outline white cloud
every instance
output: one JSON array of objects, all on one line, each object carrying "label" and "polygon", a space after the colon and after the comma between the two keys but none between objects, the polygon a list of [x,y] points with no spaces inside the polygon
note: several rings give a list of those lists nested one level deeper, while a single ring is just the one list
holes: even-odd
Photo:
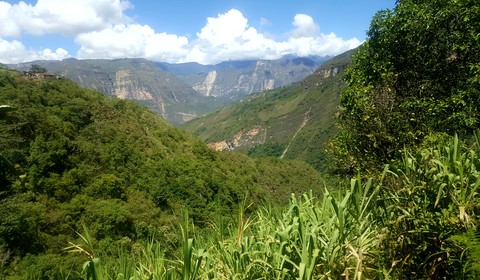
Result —
[{"label": "white cloud", "polygon": [[219,14],[217,18],[207,18],[207,24],[201,30],[197,35],[199,39],[207,42],[214,47],[228,46],[236,42],[240,38],[247,32],[252,32],[253,28],[249,28],[247,19],[243,15],[240,11],[233,9],[224,14]]},{"label": "white cloud", "polygon": [[[142,25],[133,21],[125,15],[125,11],[133,6],[126,0],[39,0],[33,5],[22,2],[13,5],[0,0],[0,62],[17,62],[38,59],[60,59],[71,56],[65,49],[49,50],[27,49],[22,42],[22,34],[26,33],[38,36],[45,34],[63,34],[65,39],[73,38],[79,48],[75,56],[79,58],[108,58],[141,57],[157,61],[174,62],[189,62],[194,61],[205,64],[212,64],[228,60],[255,59],[276,59],[287,54],[296,54],[301,56],[316,55],[335,55],[357,46],[362,43],[356,38],[345,40],[332,33],[324,34],[320,32],[320,28],[311,16],[304,14],[295,15],[292,22],[292,28],[287,34],[289,38],[282,40],[275,39],[268,35],[260,32],[249,24],[248,19],[238,10],[232,9],[223,14],[207,18],[206,23],[193,38],[156,31],[148,25]],[[259,26],[272,25],[267,20],[261,19]],[[15,36],[15,40],[6,40]]]},{"label": "white cloud", "polygon": [[258,58],[269,58],[278,57],[279,55],[275,46],[276,42],[262,34],[257,32],[255,28],[249,26],[248,21],[240,11],[233,9],[224,14],[219,14],[217,18],[208,18],[206,24],[197,35],[197,39],[193,41],[190,46],[192,51],[182,60],[187,61],[194,61],[206,64],[216,63],[227,60],[234,60]]},{"label": "white cloud", "polygon": [[78,35],[75,40],[81,47],[77,54],[78,58],[113,58],[136,57],[143,57],[154,60],[171,62],[179,59],[186,55],[187,51],[188,40],[186,37],[162,33],[156,33],[152,28],[147,25],[131,24],[127,25],[123,24],[119,24],[102,30]]},{"label": "white cloud", "polygon": [[328,34],[322,34],[318,25],[311,16],[303,14],[297,14],[292,22],[293,30],[289,32],[290,38],[284,41],[277,41],[259,32],[248,24],[248,20],[243,15],[240,11],[233,9],[224,14],[220,14],[215,18],[208,18],[206,24],[197,35],[197,40],[193,40],[190,45],[191,51],[182,61],[194,61],[206,64],[212,64],[227,60],[236,60],[257,58],[264,59],[275,59],[287,54],[295,54],[301,56],[317,55],[321,56],[330,55],[335,55],[356,47],[362,43],[356,38],[345,40],[332,33]]},{"label": "white cloud", "polygon": [[38,50],[29,50],[20,42],[16,40],[10,41],[5,40],[0,37],[0,63],[4,63],[6,64],[37,60],[60,60],[65,58],[70,57],[69,52],[61,48],[59,48],[54,51],[50,49]]},{"label": "white cloud", "polygon": [[124,15],[124,11],[131,7],[130,2],[123,0],[38,0],[35,5],[28,4],[22,1],[17,4],[12,5],[5,2],[0,2],[0,22],[7,27],[0,29],[0,36],[19,36],[23,33],[27,33],[35,35],[54,34],[74,35],[106,27],[112,24],[124,22],[130,20]]},{"label": "white cloud", "polygon": [[292,32],[292,36],[295,38],[310,37],[314,37],[319,35],[320,29],[318,25],[319,24],[316,24],[311,16],[304,14],[298,14],[294,16],[294,20],[292,24],[295,28]]},{"label": "white cloud", "polygon": [[169,62],[177,62],[188,54],[188,40],[186,37],[163,33],[157,33],[150,36],[146,38],[145,43],[145,57],[149,59],[160,61]]},{"label": "white cloud", "polygon": [[332,33],[326,35],[322,34],[316,38],[310,37],[290,38],[286,44],[287,48],[286,53],[293,53],[299,56],[307,56],[312,55],[325,56],[329,55],[330,56],[339,54],[348,50],[357,47],[362,43],[358,39],[354,38],[346,41]]}]

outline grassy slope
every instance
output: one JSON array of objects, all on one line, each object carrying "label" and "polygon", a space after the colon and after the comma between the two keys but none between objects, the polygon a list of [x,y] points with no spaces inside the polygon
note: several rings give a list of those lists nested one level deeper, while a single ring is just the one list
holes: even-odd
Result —
[{"label": "grassy slope", "polygon": [[[326,143],[335,132],[334,121],[335,112],[339,103],[339,91],[343,88],[344,84],[341,79],[344,69],[349,63],[352,51],[350,51],[334,58],[323,64],[315,73],[299,83],[271,91],[259,93],[245,99],[240,102],[184,124],[182,128],[192,132],[205,142],[214,142],[233,139],[237,133],[247,131],[255,127],[260,127],[261,133],[246,143],[235,148],[239,151],[248,152],[258,155],[272,155],[270,147],[274,146],[274,150],[285,152],[285,158],[305,160],[319,170],[324,169],[326,156],[324,151],[326,147]],[[325,71],[331,70],[336,67],[340,70],[338,75],[325,78]]]}]

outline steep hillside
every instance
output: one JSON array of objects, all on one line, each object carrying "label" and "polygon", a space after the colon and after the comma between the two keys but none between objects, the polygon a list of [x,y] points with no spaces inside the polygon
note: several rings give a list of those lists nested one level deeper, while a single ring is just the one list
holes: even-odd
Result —
[{"label": "steep hillside", "polygon": [[204,113],[219,107],[223,104],[212,98],[207,98],[199,94],[190,86],[176,76],[157,67],[153,62],[143,59],[124,59],[108,60],[104,59],[90,60],[79,60],[71,58],[60,61],[40,61],[8,66],[12,68],[25,71],[29,70],[30,66],[36,64],[46,68],[48,72],[66,77],[87,88],[96,89],[108,95],[123,99],[135,100],[157,112],[165,119],[175,124],[179,124],[194,117],[198,114]]},{"label": "steep hillside", "polygon": [[[162,241],[166,249],[175,249],[178,241],[177,230],[171,227],[183,208],[188,208],[197,225],[201,227],[219,217],[230,217],[245,197],[254,209],[261,200],[281,205],[287,202],[291,192],[303,192],[312,188],[318,193],[323,184],[318,173],[303,163],[273,159],[255,160],[240,154],[215,152],[195,137],[172,126],[152,112],[131,101],[108,98],[99,92],[81,88],[71,81],[49,77],[34,77],[0,69],[0,105],[10,105],[0,121],[0,245],[1,258],[0,279],[8,266],[17,272],[26,266],[38,272],[47,262],[56,269],[71,265],[69,258],[60,261],[61,249],[77,238],[75,231],[82,232],[82,224],[86,225],[93,236],[105,250],[114,250],[120,246],[130,246],[139,240],[145,241],[153,236]],[[81,262],[76,261],[75,267],[81,268]],[[18,261],[27,256],[23,264]]]},{"label": "steep hillside", "polygon": [[321,58],[315,58],[316,60],[291,56],[275,60],[228,61],[215,65],[201,65],[196,63],[174,64],[158,63],[160,67],[177,75],[191,86],[198,92],[205,96],[221,97],[236,100],[250,94],[262,91],[269,90],[291,84],[301,80],[315,71],[319,64],[317,62]]},{"label": "steep hillside", "polygon": [[321,65],[315,72],[301,82],[275,90],[252,95],[235,104],[184,124],[183,128],[194,133],[211,146],[218,150],[235,150],[257,156],[276,156],[284,158],[292,158],[305,160],[319,170],[324,168],[326,142],[330,140],[335,131],[334,117],[339,101],[339,92],[345,86],[341,79],[344,70],[349,64],[353,51],[349,51],[330,60]]}]

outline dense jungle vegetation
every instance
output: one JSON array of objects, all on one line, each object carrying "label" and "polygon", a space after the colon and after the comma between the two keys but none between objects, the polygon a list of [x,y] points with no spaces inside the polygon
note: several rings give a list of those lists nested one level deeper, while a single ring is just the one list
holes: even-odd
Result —
[{"label": "dense jungle vegetation", "polygon": [[238,154],[213,152],[195,138],[170,126],[150,112],[130,102],[108,99],[95,92],[78,88],[68,81],[51,79],[32,80],[18,73],[2,70],[0,77],[0,103],[11,107],[0,107],[0,180],[0,277],[8,279],[478,279],[480,275],[480,230],[478,221],[480,177],[480,91],[480,3],[476,0],[399,0],[394,10],[381,11],[373,18],[367,40],[356,53],[347,75],[347,88],[341,95],[341,106],[338,118],[339,132],[331,145],[338,185],[328,181],[324,184],[317,172],[302,163],[267,158],[254,160]]},{"label": "dense jungle vegetation", "polygon": [[9,104],[1,110],[0,145],[0,200],[0,276],[16,275],[20,278],[68,277],[63,272],[80,271],[83,256],[67,253],[62,249],[78,238],[76,232],[81,232],[85,224],[103,252],[117,253],[126,248],[131,249],[153,238],[160,243],[166,254],[174,255],[180,241],[177,226],[183,209],[188,209],[197,226],[203,228],[217,218],[227,218],[239,211],[237,205],[245,199],[254,204],[251,211],[263,202],[281,205],[287,203],[291,192],[302,193],[314,187],[318,195],[324,182],[314,169],[301,162],[260,159],[254,160],[240,154],[214,152],[196,138],[177,129],[153,113],[133,102],[108,98],[98,92],[83,89],[69,81],[48,76],[34,76],[0,69],[0,104]]}]

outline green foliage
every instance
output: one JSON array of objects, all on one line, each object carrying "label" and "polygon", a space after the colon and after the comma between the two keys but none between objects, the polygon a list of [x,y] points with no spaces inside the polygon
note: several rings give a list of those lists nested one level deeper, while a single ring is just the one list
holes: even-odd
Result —
[{"label": "green foliage", "polygon": [[355,54],[352,67],[347,71],[346,78],[349,87],[342,93],[340,117],[341,133],[336,142],[336,150],[340,168],[350,172],[358,168],[373,169],[397,157],[404,146],[412,147],[421,143],[425,137],[436,132],[470,134],[480,123],[478,108],[480,93],[479,74],[480,44],[480,4],[477,0],[445,1],[440,0],[430,1],[399,0],[395,9],[378,12],[372,20],[366,43]]},{"label": "green foliage", "polygon": [[6,120],[8,117],[7,113],[11,111],[17,110],[16,109],[8,105],[0,105],[0,120]]},{"label": "green foliage", "polygon": [[271,143],[266,143],[259,145],[256,146],[250,149],[247,154],[252,157],[277,157],[277,158],[281,156],[285,148],[285,146],[278,143],[273,142]]},{"label": "green foliage", "polygon": [[458,244],[464,248],[464,254],[459,260],[463,262],[462,274],[466,276],[470,279],[477,279],[480,275],[480,237],[477,224],[477,228],[470,228],[465,232],[461,234],[453,236],[448,240]]},{"label": "green foliage", "polygon": [[[186,208],[195,222],[195,226],[204,227],[218,216],[230,217],[236,213],[236,206],[247,195],[257,204],[271,199],[280,204],[287,204],[289,192],[303,192],[316,185],[319,191],[322,180],[319,174],[306,165],[287,161],[253,160],[244,155],[215,152],[194,137],[175,128],[150,111],[132,102],[107,98],[99,92],[82,89],[70,81],[48,77],[37,79],[11,71],[1,71],[0,76],[0,104],[8,104],[18,110],[8,112],[10,119],[1,120],[0,133],[0,204],[0,252],[3,274],[27,279],[37,264],[39,272],[59,267],[49,275],[68,273],[72,266],[63,266],[56,263],[62,256],[61,245],[75,239],[75,231],[82,231],[82,223],[86,224],[100,251],[100,257],[108,267],[113,260],[109,256],[125,251],[128,256],[137,243],[145,243],[153,237],[162,244],[162,253],[173,256],[182,242],[181,233],[171,226],[177,223],[177,213]],[[280,174],[287,168],[291,174],[303,179],[300,186]],[[76,256],[68,263],[81,261],[81,257]],[[71,271],[72,275],[77,275],[79,271]]]},{"label": "green foliage", "polygon": [[[315,279],[319,278],[336,279],[342,275],[352,275],[352,279],[372,278],[383,273],[377,271],[374,261],[378,254],[378,241],[375,235],[375,230],[378,226],[374,219],[375,198],[379,189],[372,190],[372,181],[363,183],[359,180],[352,180],[352,188],[344,194],[328,194],[320,201],[310,193],[299,197],[292,195],[289,206],[283,209],[268,207],[262,208],[250,215],[247,214],[246,200],[240,206],[237,223],[213,224],[214,231],[205,236],[190,237],[189,232],[188,214],[184,218],[184,224],[181,228],[183,237],[182,258],[177,260],[167,260],[156,249],[152,250],[151,244],[147,244],[142,250],[145,254],[140,260],[132,260],[131,267],[136,267],[137,274],[132,275],[132,279]],[[103,271],[110,270],[104,264]],[[110,277],[118,274],[113,271]],[[153,268],[147,272],[146,267]]]},{"label": "green foliage", "polygon": [[[99,262],[109,278],[127,279],[258,279],[478,279],[480,263],[480,239],[478,233],[478,214],[480,178],[480,135],[476,134],[473,145],[463,143],[456,137],[446,138],[443,144],[423,149],[417,152],[404,152],[402,163],[394,167],[386,166],[376,180],[363,178],[359,175],[351,180],[349,186],[339,190],[326,190],[320,199],[310,193],[300,196],[292,195],[288,207],[264,206],[249,213],[248,197],[238,205],[238,215],[235,221],[219,218],[212,222],[209,230],[194,229],[186,211],[179,229],[182,233],[182,249],[177,258],[167,258],[162,252],[160,244],[153,242],[138,244],[142,252],[140,257],[130,256],[125,268],[107,261]],[[136,272],[121,274],[125,271]]]},{"label": "green foliage", "polygon": [[442,145],[434,148],[426,148],[414,154],[405,153],[401,164],[396,171],[391,173],[393,177],[388,180],[389,184],[384,195],[387,202],[385,220],[389,229],[386,233],[385,252],[391,256],[390,262],[400,275],[411,278],[421,275],[430,278],[436,279],[445,277],[449,279],[470,277],[475,279],[467,267],[471,265],[478,265],[478,259],[469,256],[471,249],[475,250],[474,246],[455,237],[462,236],[468,240],[473,235],[466,235],[477,226],[480,180],[480,160],[479,156],[480,149],[479,142],[472,148],[467,147],[455,137]]},{"label": "green foliage", "polygon": [[[14,167],[12,163],[9,159],[12,156],[6,154],[1,147],[7,142],[13,139],[1,139],[4,140],[0,142],[0,186],[7,186],[13,178],[8,178],[11,173],[14,173]],[[0,125],[4,121],[11,120],[15,120],[7,113],[17,110],[9,105],[0,105]],[[8,190],[3,187],[0,190],[0,197]]]},{"label": "green foliage", "polygon": [[48,70],[40,65],[36,64],[32,64],[30,68],[29,73],[46,73],[47,71]]},{"label": "green foliage", "polygon": [[2,200],[2,206],[0,212],[0,244],[6,249],[16,255],[23,256],[27,253],[36,253],[40,251],[38,234],[36,230],[38,223],[37,219],[39,214],[35,212],[37,205],[27,200],[12,198]]}]

